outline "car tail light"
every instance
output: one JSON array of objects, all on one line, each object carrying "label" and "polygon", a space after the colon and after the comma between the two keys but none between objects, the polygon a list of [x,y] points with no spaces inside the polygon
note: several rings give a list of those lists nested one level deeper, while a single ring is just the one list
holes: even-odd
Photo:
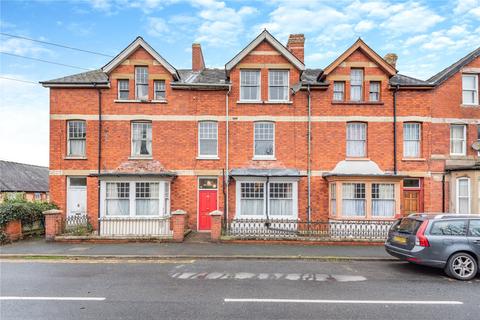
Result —
[{"label": "car tail light", "polygon": [[421,225],[418,230],[416,236],[416,245],[424,247],[429,247],[430,245],[428,240],[426,236],[425,235],[425,231],[428,225],[428,220],[425,220]]}]

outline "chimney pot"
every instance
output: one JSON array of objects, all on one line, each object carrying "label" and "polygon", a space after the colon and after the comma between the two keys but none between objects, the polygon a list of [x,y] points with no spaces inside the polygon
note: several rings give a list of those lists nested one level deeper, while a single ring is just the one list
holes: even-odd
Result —
[{"label": "chimney pot", "polygon": [[393,53],[387,53],[384,58],[385,61],[389,64],[395,68],[396,68],[396,65],[398,58],[397,54]]},{"label": "chimney pot", "polygon": [[200,71],[204,69],[205,65],[202,51],[201,46],[199,43],[193,43],[192,46],[192,70],[195,71]]},{"label": "chimney pot", "polygon": [[294,54],[303,64],[304,61],[304,47],[305,39],[304,34],[290,34],[287,44],[287,46],[288,50]]}]

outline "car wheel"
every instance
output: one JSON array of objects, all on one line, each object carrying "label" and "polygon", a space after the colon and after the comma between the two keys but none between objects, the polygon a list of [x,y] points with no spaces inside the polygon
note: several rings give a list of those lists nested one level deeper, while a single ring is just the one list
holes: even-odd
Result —
[{"label": "car wheel", "polygon": [[450,257],[445,268],[446,274],[456,279],[461,280],[470,280],[474,278],[477,274],[478,266],[476,260],[470,254],[464,253],[456,253]]}]

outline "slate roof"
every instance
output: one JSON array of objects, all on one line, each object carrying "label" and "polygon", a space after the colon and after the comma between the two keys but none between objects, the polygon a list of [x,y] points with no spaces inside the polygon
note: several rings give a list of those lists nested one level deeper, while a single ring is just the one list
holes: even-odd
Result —
[{"label": "slate roof", "polygon": [[473,61],[476,58],[480,57],[480,47],[479,47],[464,57],[448,67],[438,73],[427,80],[428,82],[432,82],[436,85],[439,85],[445,81],[459,71],[466,65]]},{"label": "slate roof", "polygon": [[94,70],[80,73],[51,80],[40,82],[42,85],[57,84],[90,84],[94,83],[99,84],[108,84],[109,80],[107,74],[100,69],[96,69],[98,70]]},{"label": "slate roof", "polygon": [[19,192],[48,192],[49,188],[49,168],[44,167],[0,160],[0,191]]},{"label": "slate roof", "polygon": [[307,69],[302,73],[301,78],[301,80],[302,84],[319,85],[328,85],[328,82],[318,81],[318,80],[323,73],[323,69]]},{"label": "slate roof", "polygon": [[178,70],[181,77],[181,81],[177,82],[171,84],[219,84],[223,85],[228,84],[226,73],[224,69],[210,69],[206,68],[200,71],[193,71],[189,69]]},{"label": "slate roof", "polygon": [[230,176],[240,176],[261,177],[297,177],[301,176],[300,172],[296,169],[266,169],[244,168],[234,169],[230,170]]},{"label": "slate roof", "polygon": [[425,87],[432,87],[435,85],[431,83],[430,82],[418,79],[401,74],[396,74],[390,78],[390,85],[395,86],[397,85],[402,86],[406,86]]}]

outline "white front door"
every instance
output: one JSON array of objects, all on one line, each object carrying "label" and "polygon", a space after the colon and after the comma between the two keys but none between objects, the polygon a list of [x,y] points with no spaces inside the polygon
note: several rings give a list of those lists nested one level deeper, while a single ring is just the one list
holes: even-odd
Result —
[{"label": "white front door", "polygon": [[82,177],[69,177],[67,185],[67,216],[86,216],[86,178]]}]

